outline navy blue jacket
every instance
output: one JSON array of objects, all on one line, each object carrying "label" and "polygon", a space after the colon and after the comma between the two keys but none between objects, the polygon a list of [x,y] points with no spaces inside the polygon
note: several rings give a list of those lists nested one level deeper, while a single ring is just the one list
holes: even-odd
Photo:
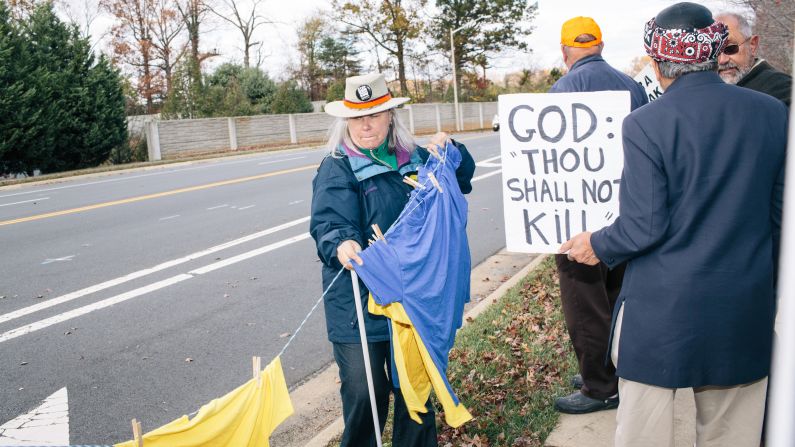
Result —
[{"label": "navy blue jacket", "polygon": [[[384,233],[397,218],[408,200],[412,188],[402,181],[403,177],[417,172],[430,154],[423,148],[418,147],[409,157],[403,152],[398,152],[398,170],[394,171],[363,156],[352,153],[343,154],[339,157],[327,156],[321,163],[313,182],[313,195],[311,208],[310,233],[316,242],[318,255],[322,263],[322,281],[324,291],[342,267],[336,256],[337,245],[346,240],[355,240],[364,248],[372,232],[371,225],[377,223]],[[324,304],[328,337],[331,342],[344,343],[356,343],[360,341],[350,272],[345,270],[324,298]],[[359,282],[363,300],[365,324],[368,342],[389,341],[387,318],[370,315],[366,308],[368,291],[361,279]],[[473,158],[462,144],[454,142],[462,153],[462,161],[455,174],[460,188],[464,194],[471,192],[471,180],[475,167]]]},{"label": "navy blue jacket", "polygon": [[631,93],[631,111],[649,102],[648,98],[643,88],[635,81],[627,75],[613,68],[598,54],[580,59],[570,68],[569,72],[557,81],[551,88],[549,92],[555,93],[566,92],[621,91],[625,90]]},{"label": "navy blue jacket", "polygon": [[619,302],[625,305],[619,349],[617,375],[629,380],[668,388],[739,385],[768,376],[774,316],[774,260],[780,226],[788,112],[783,103],[767,95],[725,83],[715,72],[697,72],[679,77],[659,99],[631,113],[623,122],[624,168],[620,188],[620,215],[613,224],[592,234],[591,242],[597,257],[611,267],[628,260]]}]

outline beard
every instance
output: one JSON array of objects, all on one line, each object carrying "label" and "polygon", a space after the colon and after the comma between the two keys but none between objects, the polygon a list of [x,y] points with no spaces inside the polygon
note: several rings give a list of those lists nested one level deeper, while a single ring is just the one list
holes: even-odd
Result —
[{"label": "beard", "polygon": [[[732,84],[737,84],[744,76],[748,74],[753,66],[753,64],[749,64],[747,67],[742,67],[731,61],[724,64],[719,64],[719,74],[723,80],[727,83]],[[735,69],[736,71],[732,73],[726,73],[720,72],[726,69]]]}]

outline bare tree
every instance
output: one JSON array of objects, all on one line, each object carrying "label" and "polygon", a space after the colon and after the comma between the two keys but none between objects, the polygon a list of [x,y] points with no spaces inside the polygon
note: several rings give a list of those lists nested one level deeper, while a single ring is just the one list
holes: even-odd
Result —
[{"label": "bare tree", "polygon": [[196,67],[199,67],[202,61],[211,55],[216,53],[201,54],[199,49],[200,27],[210,9],[208,0],[176,0],[176,6],[181,16],[187,30],[190,52],[190,56]]},{"label": "bare tree", "polygon": [[[76,25],[80,30],[83,38],[89,39],[92,35],[92,26],[100,14],[100,5],[94,0],[82,0],[82,2],[68,2],[62,1],[56,4],[58,7],[72,24]],[[109,33],[107,31],[93,39],[95,43],[98,42]]]},{"label": "bare tree", "polygon": [[222,5],[221,10],[215,7],[209,6],[210,11],[211,11],[220,18],[228,22],[241,32],[243,38],[244,66],[249,68],[250,64],[250,49],[262,43],[253,41],[253,35],[256,29],[261,25],[275,23],[259,14],[258,9],[265,0],[253,0],[251,3],[251,8],[249,13],[242,12],[241,7],[242,0],[219,0]]},{"label": "bare tree", "polygon": [[321,86],[322,76],[320,64],[318,62],[318,56],[322,39],[327,34],[325,19],[321,13],[317,13],[305,19],[297,31],[298,37],[298,52],[300,56],[299,67],[296,74],[306,90],[308,90],[311,100],[315,101],[321,98]]},{"label": "bare tree", "polygon": [[155,74],[153,69],[152,40],[152,25],[155,14],[154,0],[100,0],[100,6],[115,16],[118,22],[111,29],[112,40],[111,45],[115,62],[131,66],[137,73],[137,91],[144,98],[146,105],[146,114],[153,113],[154,109],[154,103],[153,98],[156,92]]},{"label": "bare tree", "polygon": [[407,50],[412,40],[418,37],[422,29],[422,21],[420,13],[426,4],[426,0],[363,0],[349,1],[333,0],[334,9],[338,11],[338,20],[352,28],[355,32],[366,35],[378,46],[387,51],[396,61],[399,82],[402,96],[410,94],[406,79],[406,68]]},{"label": "bare tree", "polygon": [[793,65],[793,41],[795,37],[795,1],[791,0],[734,0],[735,4],[753,10],[755,17],[754,33],[760,36],[760,52],[771,64],[784,71],[791,74]]},{"label": "bare tree", "polygon": [[175,0],[154,0],[154,15],[151,27],[152,44],[153,56],[159,61],[158,66],[163,72],[166,84],[165,95],[171,91],[172,74],[176,65],[186,51],[186,45],[178,42],[186,23],[182,21],[177,9],[177,4]]}]

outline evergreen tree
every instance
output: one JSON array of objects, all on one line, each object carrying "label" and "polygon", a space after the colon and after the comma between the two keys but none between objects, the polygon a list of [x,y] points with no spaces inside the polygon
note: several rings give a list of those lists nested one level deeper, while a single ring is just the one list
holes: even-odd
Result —
[{"label": "evergreen tree", "polygon": [[30,15],[15,25],[10,22],[4,7],[0,5],[0,58],[7,56],[11,58],[0,65],[0,108],[8,108],[0,129],[0,172],[23,172],[31,173],[36,169],[47,172],[95,166],[107,160],[112,149],[124,144],[127,136],[124,98],[120,76],[103,57],[96,63],[88,39],[82,37],[75,26],[68,26],[58,19],[48,2],[36,8]]},{"label": "evergreen tree", "polygon": [[272,102],[271,109],[272,113],[282,114],[287,113],[307,113],[313,111],[313,107],[306,93],[298,88],[297,84],[293,81],[287,81],[280,84]]}]

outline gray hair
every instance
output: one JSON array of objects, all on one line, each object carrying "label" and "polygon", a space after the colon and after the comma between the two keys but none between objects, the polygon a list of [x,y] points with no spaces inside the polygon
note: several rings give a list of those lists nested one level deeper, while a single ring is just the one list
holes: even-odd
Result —
[{"label": "gray hair", "polygon": [[753,26],[750,20],[744,15],[733,12],[722,12],[715,15],[716,20],[718,20],[722,17],[732,17],[737,21],[738,27],[737,31],[745,38],[751,37],[753,34]]},{"label": "gray hair", "polygon": [[661,75],[666,78],[675,79],[689,73],[713,71],[717,71],[718,67],[718,63],[717,60],[710,60],[708,61],[690,64],[681,64],[668,61],[658,61],[657,64]]},{"label": "gray hair", "polygon": [[[387,111],[390,115],[390,128],[387,136],[389,149],[393,152],[401,150],[409,153],[413,152],[416,146],[413,135],[403,123],[395,109],[391,109]],[[340,150],[340,146],[344,146],[353,152],[360,153],[353,141],[348,130],[347,118],[337,118],[328,131],[329,138],[326,146],[332,157],[340,157],[344,154]]]}]

